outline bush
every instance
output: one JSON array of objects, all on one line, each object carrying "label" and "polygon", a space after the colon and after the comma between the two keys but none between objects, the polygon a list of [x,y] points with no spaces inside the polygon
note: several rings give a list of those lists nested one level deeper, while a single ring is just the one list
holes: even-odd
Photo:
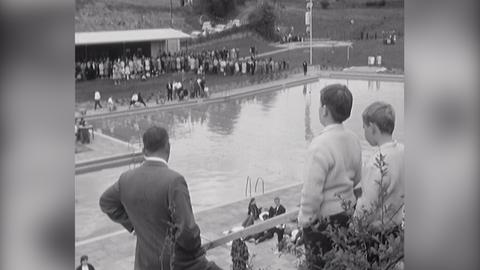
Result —
[{"label": "bush", "polygon": [[229,0],[198,0],[194,2],[194,9],[197,13],[201,14],[205,14],[211,17],[220,18],[224,18],[236,10],[237,1]]},{"label": "bush", "polygon": [[373,1],[368,1],[364,4],[368,7],[384,7],[386,4],[386,0],[375,0]]},{"label": "bush", "polygon": [[324,0],[320,2],[321,7],[322,9],[326,9],[330,6],[330,2],[328,0]]},{"label": "bush", "polygon": [[275,11],[273,6],[267,2],[265,2],[249,15],[248,19],[249,23],[251,29],[256,32],[264,38],[271,41],[274,41],[278,39],[278,35],[275,30],[275,26],[277,18]]}]

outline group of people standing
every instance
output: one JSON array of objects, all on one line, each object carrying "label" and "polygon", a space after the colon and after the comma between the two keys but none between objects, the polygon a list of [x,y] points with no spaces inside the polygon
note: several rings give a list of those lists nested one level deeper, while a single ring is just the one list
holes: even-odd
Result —
[{"label": "group of people standing", "polygon": [[[362,149],[358,136],[344,127],[343,122],[350,117],[353,101],[353,97],[346,85],[334,84],[325,87],[320,92],[320,103],[319,114],[320,122],[324,127],[323,131],[313,139],[308,149],[303,187],[301,192],[300,207],[297,220],[311,269],[322,269],[325,263],[322,255],[333,249],[332,240],[325,233],[330,226],[349,227],[353,218],[360,218],[369,211],[374,210],[374,224],[379,223],[389,227],[389,232],[395,233],[403,229],[404,185],[404,145],[394,140],[392,135],[395,125],[395,114],[392,106],[384,102],[374,102],[365,109],[362,115],[365,138],[377,150],[362,170]],[[124,226],[128,231],[137,235],[137,248],[134,269],[169,269],[169,253],[160,254],[173,225],[175,238],[173,266],[177,269],[219,269],[217,265],[205,259],[205,251],[201,245],[200,231],[193,214],[187,183],[183,176],[169,167],[170,147],[169,138],[165,128],[153,126],[143,134],[145,161],[142,166],[122,174],[117,181],[103,193],[100,199],[100,209],[114,221]],[[275,197],[275,203],[265,215],[256,207],[255,200],[251,200],[248,209],[248,217],[242,225],[249,226],[257,219],[271,218],[285,213],[286,209],[280,203],[280,199]],[[374,208],[375,203],[383,189],[388,192],[382,199],[385,204],[398,211],[387,220],[383,220],[382,210]],[[250,236],[258,242],[272,237],[277,234],[279,243],[283,239],[284,228],[280,225],[259,234]],[[389,168],[381,173],[376,164],[381,155]],[[354,212],[346,211],[343,205],[349,201],[354,205]],[[381,178],[384,187],[377,186]],[[360,188],[359,194],[353,191]],[[236,240],[235,246],[242,243]],[[365,243],[367,249],[370,243]]]},{"label": "group of people standing", "polygon": [[238,48],[234,48],[228,49],[224,47],[223,49],[207,50],[203,50],[199,52],[189,51],[186,50],[173,53],[164,51],[158,57],[151,57],[143,55],[134,54],[131,56],[120,57],[112,60],[108,57],[91,60],[84,60],[76,63],[75,76],[76,80],[112,79],[115,85],[119,84],[123,81],[134,79],[140,79],[145,80],[152,77],[158,77],[163,74],[167,74],[179,72],[190,72],[200,76],[207,74],[233,75],[250,74],[268,74],[288,69],[289,64],[285,59],[279,60],[275,60],[271,58],[258,59],[254,47],[250,51],[250,55],[245,59],[240,59],[240,52]]},{"label": "group of people standing", "polygon": [[[184,80],[176,81],[171,80],[167,83],[165,91],[160,91],[158,98],[159,98],[158,102],[162,104],[166,102],[181,101],[188,99],[201,98],[205,98],[209,96],[209,90],[206,85],[206,81],[205,76],[201,77],[197,77],[196,79],[191,78],[187,85]],[[142,105],[147,108],[147,105],[143,97],[141,92],[132,92],[129,104],[129,109],[138,105]],[[94,91],[94,111],[98,108],[103,109],[102,104],[100,91]],[[112,96],[110,96],[107,101],[108,110],[113,111],[117,109],[117,105]]]},{"label": "group of people standing", "polygon": [[191,78],[187,86],[183,81],[169,81],[166,85],[166,92],[167,94],[166,101],[169,102],[176,100],[181,101],[185,99],[203,98],[208,97],[209,91],[206,85],[206,81],[205,76],[201,77],[197,77],[196,79]]}]

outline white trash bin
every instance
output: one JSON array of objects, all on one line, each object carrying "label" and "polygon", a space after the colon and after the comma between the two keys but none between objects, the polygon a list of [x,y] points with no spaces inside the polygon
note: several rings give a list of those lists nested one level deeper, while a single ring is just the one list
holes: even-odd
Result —
[{"label": "white trash bin", "polygon": [[375,63],[375,57],[373,56],[369,56],[368,59],[368,64],[369,66],[373,66]]},{"label": "white trash bin", "polygon": [[377,66],[381,66],[382,62],[382,56],[380,55],[379,54],[376,58],[376,60]]}]

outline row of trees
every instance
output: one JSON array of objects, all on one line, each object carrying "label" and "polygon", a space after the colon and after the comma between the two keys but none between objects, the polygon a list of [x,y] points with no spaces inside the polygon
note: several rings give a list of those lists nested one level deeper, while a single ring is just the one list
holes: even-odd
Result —
[{"label": "row of trees", "polygon": [[[250,30],[257,33],[264,38],[271,41],[275,41],[279,39],[279,37],[275,30],[276,20],[277,22],[277,16],[275,11],[274,4],[269,1],[264,1],[253,11],[248,16],[248,24],[238,28],[225,31],[230,34],[247,30]],[[194,2],[194,9],[196,13],[204,15],[214,19],[223,19],[235,13],[239,5],[245,4],[246,0],[198,0]],[[223,32],[218,34],[213,34],[217,37],[222,36]]]},{"label": "row of trees", "polygon": [[237,10],[237,6],[245,4],[246,0],[198,0],[194,2],[194,9],[197,13],[215,17],[220,18],[225,18],[232,14]]}]

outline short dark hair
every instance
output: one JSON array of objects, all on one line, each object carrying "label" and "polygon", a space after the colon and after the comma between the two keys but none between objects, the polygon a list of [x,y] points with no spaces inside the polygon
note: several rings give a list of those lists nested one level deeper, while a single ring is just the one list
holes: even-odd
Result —
[{"label": "short dark hair", "polygon": [[165,148],[168,143],[169,139],[168,133],[166,129],[162,127],[156,126],[151,126],[143,135],[143,143],[145,150],[151,153],[155,152],[161,149]]},{"label": "short dark hair", "polygon": [[82,255],[80,258],[80,263],[84,261],[88,261],[88,256],[86,255]]},{"label": "short dark hair", "polygon": [[395,113],[393,108],[390,104],[380,101],[376,101],[368,106],[364,111],[362,115],[363,121],[365,124],[369,125],[372,123],[376,124],[382,133],[392,134],[394,130],[395,124]]},{"label": "short dark hair", "polygon": [[353,97],[349,89],[345,85],[339,84],[333,84],[325,87],[321,90],[320,95],[320,101],[322,106],[325,105],[329,110],[332,116],[333,120],[339,123],[343,122],[350,117],[352,106],[353,101]]}]

